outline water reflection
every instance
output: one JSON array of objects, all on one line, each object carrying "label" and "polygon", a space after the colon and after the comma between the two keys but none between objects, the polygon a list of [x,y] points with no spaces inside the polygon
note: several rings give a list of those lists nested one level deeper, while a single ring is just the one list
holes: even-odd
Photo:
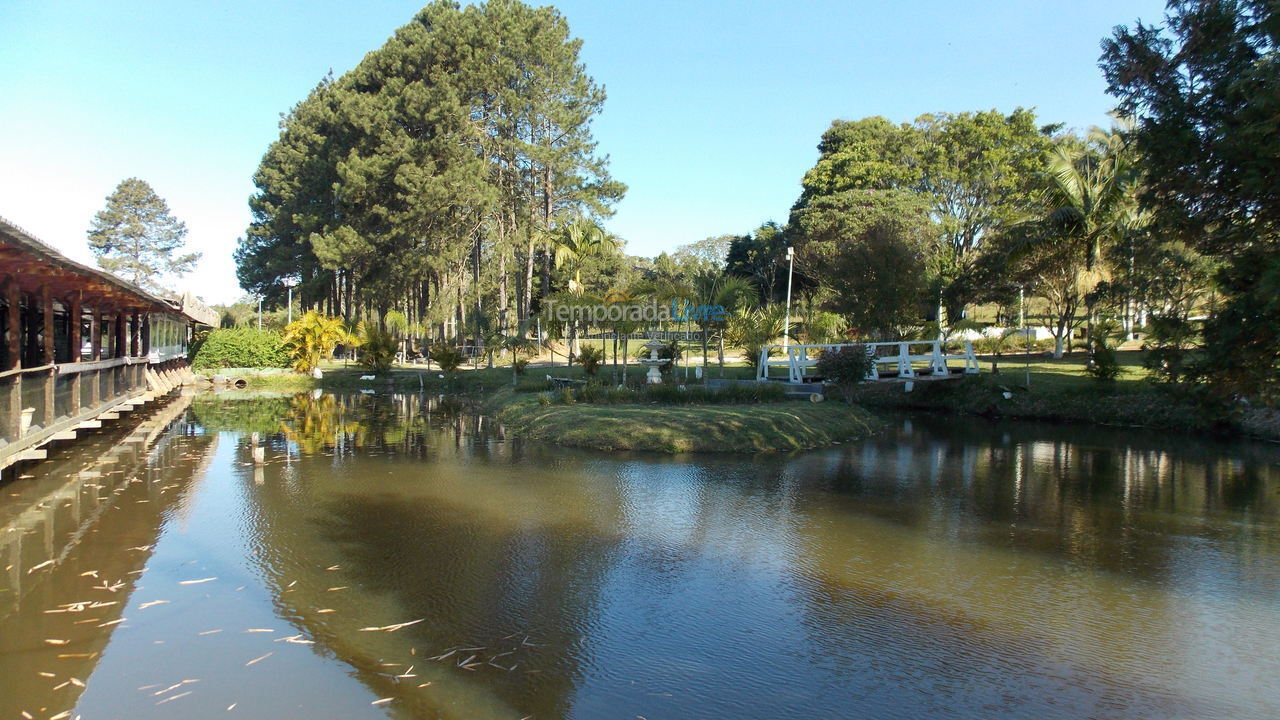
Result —
[{"label": "water reflection", "polygon": [[116,631],[125,620],[123,613],[152,550],[157,532],[164,521],[181,522],[191,497],[191,481],[203,473],[212,441],[180,421],[191,398],[179,396],[138,423],[84,436],[74,452],[56,452],[21,479],[2,488],[6,495],[0,506],[0,554],[6,571],[0,579],[0,717],[25,717],[20,713],[44,710],[37,716],[48,717],[72,710]]},{"label": "water reflection", "polygon": [[[106,655],[75,711],[158,718],[179,706],[187,716],[224,715],[229,703],[254,716],[389,714],[404,718],[860,716],[1276,717],[1280,696],[1270,679],[1280,670],[1280,451],[1271,446],[1222,444],[1126,432],[918,417],[866,442],[787,457],[669,457],[591,453],[518,442],[473,407],[438,397],[308,394],[253,399],[197,398],[189,417],[205,438],[220,437],[208,468],[171,469],[165,488],[196,472],[181,504],[98,533],[156,548],[138,583],[174,601],[155,622],[136,610],[150,595],[130,600],[127,623],[91,631]],[[158,666],[173,678],[199,679],[196,689],[170,706],[136,689],[156,681]],[[169,589],[180,577],[217,576],[186,596]],[[21,608],[23,618],[67,599],[68,589]],[[47,696],[51,685],[13,680],[28,701]],[[266,447],[264,465],[254,465],[251,434]],[[6,634],[1,658],[16,663]]]}]

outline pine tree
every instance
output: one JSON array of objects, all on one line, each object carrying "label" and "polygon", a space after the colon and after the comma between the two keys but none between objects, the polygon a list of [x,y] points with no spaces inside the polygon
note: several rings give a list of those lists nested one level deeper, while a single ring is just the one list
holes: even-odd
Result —
[{"label": "pine tree", "polygon": [[187,231],[185,224],[172,215],[166,202],[155,193],[148,183],[137,178],[127,178],[106,199],[106,207],[96,214],[88,231],[88,242],[101,267],[145,289],[156,291],[165,290],[159,279],[164,275],[181,275],[191,271],[200,258],[200,253],[176,254],[182,249]]}]

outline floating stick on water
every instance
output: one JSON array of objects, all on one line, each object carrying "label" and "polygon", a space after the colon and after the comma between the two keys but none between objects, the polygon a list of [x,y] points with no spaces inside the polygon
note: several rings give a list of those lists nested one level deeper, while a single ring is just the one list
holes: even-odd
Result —
[{"label": "floating stick on water", "polygon": [[156,600],[143,603],[139,607],[139,609],[146,609],[157,605],[170,603],[170,601],[166,600]]},{"label": "floating stick on water", "polygon": [[396,624],[384,626],[372,626],[359,629],[362,632],[381,631],[390,632],[394,632],[405,627],[413,625],[424,621],[425,617],[420,619]]},{"label": "floating stick on water", "polygon": [[187,691],[164,699],[156,703],[157,706],[192,694],[193,691]]},{"label": "floating stick on water", "polygon": [[373,701],[371,704],[375,706],[386,704],[392,702],[394,698],[389,697]]},{"label": "floating stick on water", "polygon": [[259,657],[249,661],[244,665],[247,667],[255,664],[269,657],[274,654],[273,651]]},{"label": "floating stick on water", "polygon": [[197,579],[191,580],[179,581],[178,585],[193,585],[205,583],[217,580],[217,577],[209,577],[207,578]]}]

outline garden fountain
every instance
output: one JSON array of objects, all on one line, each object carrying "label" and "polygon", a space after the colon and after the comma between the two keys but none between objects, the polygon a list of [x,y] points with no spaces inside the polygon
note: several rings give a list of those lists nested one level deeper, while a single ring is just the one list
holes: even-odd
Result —
[{"label": "garden fountain", "polygon": [[662,378],[659,367],[671,361],[669,359],[658,357],[658,350],[667,344],[657,339],[655,335],[651,331],[649,341],[641,346],[649,350],[649,358],[638,358],[637,362],[648,367],[646,377],[648,384],[662,384]]}]

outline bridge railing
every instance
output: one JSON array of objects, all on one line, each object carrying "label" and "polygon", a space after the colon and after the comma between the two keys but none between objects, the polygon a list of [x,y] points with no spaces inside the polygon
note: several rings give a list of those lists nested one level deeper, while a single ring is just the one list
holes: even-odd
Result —
[{"label": "bridge railing", "polygon": [[[867,380],[881,379],[882,368],[903,378],[914,378],[920,374],[943,375],[950,373],[949,361],[961,361],[964,374],[975,374],[979,372],[978,363],[969,340],[962,340],[962,352],[947,354],[945,344],[938,340],[926,341],[915,341],[837,344],[770,345],[762,349],[757,368],[757,380],[782,379],[773,377],[770,370],[776,367],[786,368],[788,382],[803,383],[807,371],[815,367],[822,352],[833,349],[863,347],[872,360]],[[781,356],[773,355],[780,350]]]},{"label": "bridge railing", "polygon": [[147,359],[143,358],[120,358],[88,362],[56,364],[0,372],[0,467],[7,466],[26,449],[36,446],[116,406],[145,394],[148,389],[146,378]]}]

